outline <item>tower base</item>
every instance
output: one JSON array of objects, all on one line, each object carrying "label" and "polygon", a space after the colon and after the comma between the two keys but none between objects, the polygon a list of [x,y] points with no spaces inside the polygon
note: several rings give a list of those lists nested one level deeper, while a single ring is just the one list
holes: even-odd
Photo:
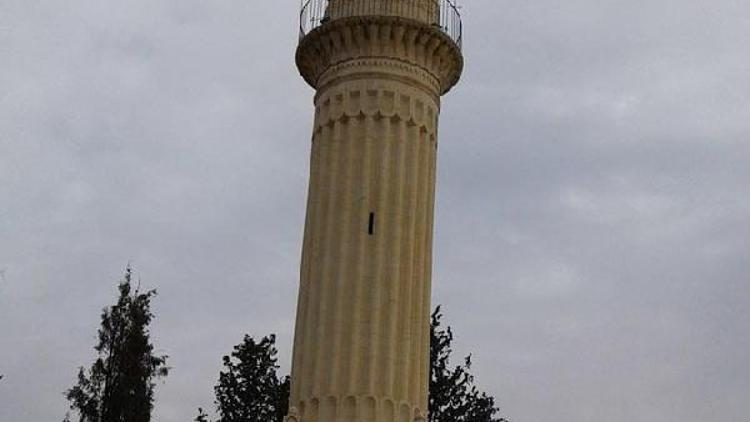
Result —
[{"label": "tower base", "polygon": [[[297,408],[295,407],[290,407],[288,415],[284,418],[284,422],[303,422],[303,420]],[[427,422],[427,414],[417,411],[417,413],[411,421],[414,422]],[[317,422],[334,422],[338,421],[347,422],[353,422],[359,419],[355,419],[349,420],[344,420],[343,418],[339,418],[335,417],[331,420],[320,420]],[[378,420],[376,419],[368,419],[368,422]],[[404,422],[409,422],[408,415],[407,418]],[[310,420],[306,419],[304,422],[308,422]],[[318,420],[316,417],[314,420]]]}]

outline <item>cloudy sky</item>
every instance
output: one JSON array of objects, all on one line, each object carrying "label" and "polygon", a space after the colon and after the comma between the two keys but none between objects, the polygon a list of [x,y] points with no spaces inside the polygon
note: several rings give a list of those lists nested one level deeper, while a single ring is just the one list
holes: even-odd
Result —
[{"label": "cloudy sky", "polygon": [[[647,422],[748,421],[750,381],[750,166],[750,3],[742,0],[465,0],[464,7],[466,69],[461,84],[445,98],[441,124],[433,302],[441,303],[457,334],[458,354],[474,353],[478,383],[498,398],[504,414],[516,422]],[[172,373],[158,388],[156,422],[187,422],[199,406],[210,407],[221,358],[246,334],[278,333],[283,369],[288,371],[306,190],[313,91],[300,79],[293,64],[298,0],[37,0],[0,0],[0,374],[0,420],[11,422],[62,420],[67,406],[61,393],[73,383],[77,366],[91,364],[100,310],[115,300],[115,286],[130,261],[145,287],[158,289],[153,337],[159,351],[169,354]]]}]

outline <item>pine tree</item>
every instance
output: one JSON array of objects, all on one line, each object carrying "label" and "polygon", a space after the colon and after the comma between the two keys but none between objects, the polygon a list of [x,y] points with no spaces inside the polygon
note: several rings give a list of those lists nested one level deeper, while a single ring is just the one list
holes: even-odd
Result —
[{"label": "pine tree", "polygon": [[241,343],[235,347],[231,355],[222,357],[225,370],[220,372],[219,381],[215,388],[217,409],[220,416],[219,422],[266,422],[273,421],[282,422],[288,406],[289,394],[289,376],[282,379],[277,376],[278,369],[274,334],[263,338],[257,343],[251,336],[246,335]]},{"label": "pine tree", "polygon": [[430,422],[508,422],[504,419],[499,419],[494,416],[500,411],[495,405],[494,398],[479,390],[474,384],[474,376],[470,373],[471,365],[471,356],[466,357],[463,364],[451,368],[450,361],[452,350],[453,333],[450,327],[442,330],[441,325],[442,313],[439,305],[431,315],[430,336],[430,364],[429,397],[428,409]]},{"label": "pine tree", "polygon": [[137,287],[134,291],[131,284],[132,272],[128,266],[124,279],[119,285],[119,297],[116,304],[103,310],[101,317],[101,326],[98,333],[98,342],[95,348],[99,356],[89,369],[80,368],[77,383],[64,394],[71,403],[70,407],[78,413],[80,422],[149,422],[153,408],[155,380],[168,374],[165,355],[159,356],[155,355],[148,328],[154,316],[151,310],[151,300],[156,294],[155,290],[140,292]]}]

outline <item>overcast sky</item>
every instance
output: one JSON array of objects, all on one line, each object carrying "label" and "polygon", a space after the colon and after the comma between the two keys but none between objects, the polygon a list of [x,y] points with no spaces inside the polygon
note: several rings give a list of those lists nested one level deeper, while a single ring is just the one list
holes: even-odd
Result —
[{"label": "overcast sky", "polygon": [[[498,398],[504,414],[516,422],[746,422],[750,411],[750,192],[750,3],[743,0],[465,0],[464,9],[466,69],[461,84],[444,99],[439,160],[433,303],[443,303],[447,321],[454,327],[458,354],[473,353],[478,383]],[[100,310],[113,302],[124,267],[131,261],[143,286],[158,289],[152,335],[159,352],[170,354],[171,375],[157,387],[156,422],[188,422],[198,406],[210,407],[221,358],[247,334],[278,333],[282,369],[288,372],[306,195],[313,92],[298,75],[293,62],[299,0],[0,0],[0,374],[0,420],[9,422],[60,421],[68,406],[61,393],[72,385],[78,366],[92,363]]]}]

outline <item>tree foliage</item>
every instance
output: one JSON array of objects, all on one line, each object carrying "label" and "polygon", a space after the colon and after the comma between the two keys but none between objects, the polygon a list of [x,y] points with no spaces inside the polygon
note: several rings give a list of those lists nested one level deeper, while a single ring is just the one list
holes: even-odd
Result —
[{"label": "tree foliage", "polygon": [[201,407],[198,410],[198,414],[194,420],[194,422],[209,422],[208,416]]},{"label": "tree foliage", "polygon": [[430,334],[430,369],[428,415],[430,422],[508,422],[495,416],[500,411],[495,405],[494,398],[479,390],[474,383],[474,377],[471,373],[471,356],[466,357],[463,364],[452,367],[450,362],[452,351],[453,333],[450,327],[442,328],[442,315],[439,305],[431,315]]},{"label": "tree foliage", "polygon": [[101,326],[98,332],[98,341],[95,347],[98,357],[89,369],[80,368],[76,384],[65,393],[71,408],[78,413],[80,422],[150,422],[153,407],[155,380],[168,374],[165,355],[155,355],[148,328],[154,316],[151,310],[151,300],[156,294],[155,290],[140,292],[138,288],[134,290],[131,283],[132,271],[128,266],[124,279],[119,285],[119,297],[116,304],[103,310],[101,317]]},{"label": "tree foliage", "polygon": [[251,336],[246,335],[241,343],[235,347],[230,356],[223,356],[223,363],[224,369],[220,373],[218,383],[215,387],[216,403],[220,418],[218,422],[264,422],[275,421],[282,422],[288,407],[289,393],[289,377],[280,378],[277,374],[278,369],[274,335],[267,336],[256,342]]},{"label": "tree foliage", "polygon": [[[232,354],[223,358],[225,370],[220,373],[219,382],[215,388],[217,408],[221,417],[217,422],[282,422],[289,403],[289,377],[279,378],[274,334],[257,341],[246,335],[243,342],[235,347]],[[494,398],[478,390],[471,372],[471,357],[466,357],[461,365],[451,366],[453,334],[450,327],[443,328],[441,308],[437,307],[431,317],[430,340],[429,422],[508,422],[496,416],[499,411],[495,404]],[[206,414],[200,409],[194,422],[209,422]]]}]

